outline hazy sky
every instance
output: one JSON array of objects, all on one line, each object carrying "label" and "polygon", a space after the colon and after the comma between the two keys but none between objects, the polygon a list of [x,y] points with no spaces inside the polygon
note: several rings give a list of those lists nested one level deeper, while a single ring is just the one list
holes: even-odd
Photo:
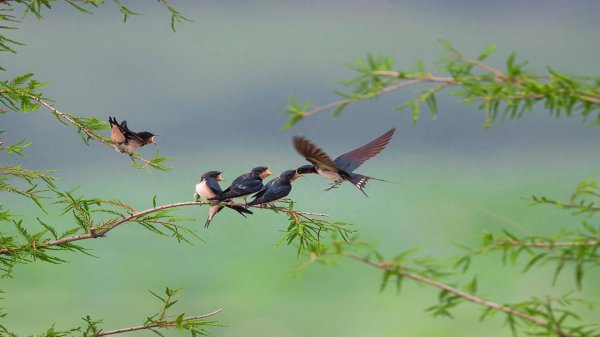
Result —
[{"label": "hazy sky", "polygon": [[[361,2],[315,1],[301,4],[272,1],[245,3],[222,1],[195,2],[175,1],[174,5],[194,21],[177,27],[177,33],[170,32],[168,14],[154,2],[132,3],[129,7],[145,14],[123,23],[115,6],[109,3],[90,15],[82,15],[62,5],[46,13],[44,21],[28,17],[18,30],[6,33],[27,45],[17,48],[18,55],[3,55],[4,77],[33,71],[39,80],[50,83],[44,94],[55,100],[58,108],[75,115],[106,119],[110,114],[128,120],[132,129],[152,131],[160,135],[158,143],[164,154],[175,156],[192,156],[246,148],[291,150],[289,140],[293,134],[301,133],[331,145],[333,151],[341,151],[345,143],[357,145],[385,131],[392,125],[399,126],[398,141],[408,146],[401,151],[490,152],[488,148],[518,150],[524,147],[537,148],[549,143],[562,147],[567,142],[598,143],[597,131],[581,126],[579,120],[550,120],[542,109],[524,121],[499,123],[490,130],[482,130],[483,115],[473,106],[464,106],[457,97],[441,95],[439,120],[431,121],[425,113],[417,126],[411,124],[409,111],[397,112],[393,109],[415,94],[414,89],[350,107],[341,118],[331,118],[329,111],[303,122],[287,133],[280,130],[285,118],[281,112],[292,95],[321,105],[337,98],[331,90],[341,88],[337,81],[354,76],[344,65],[368,52],[393,56],[400,68],[413,66],[418,59],[425,59],[430,69],[435,70],[434,62],[443,52],[437,41],[441,38],[453,41],[456,47],[468,54],[475,54],[494,42],[499,48],[490,62],[501,68],[508,53],[515,51],[530,63],[532,69],[543,71],[546,66],[583,75],[596,75],[599,71],[600,46],[595,42],[600,24],[595,16],[600,6],[592,0],[566,4],[559,1],[505,1],[498,3],[427,1],[398,2],[394,1]],[[12,113],[2,117],[2,129],[8,129],[7,139],[26,137],[35,142],[30,151],[36,161],[47,161],[55,168],[98,157],[102,163],[123,159],[109,151],[82,146],[73,130],[56,123],[46,110],[24,115]]]}]

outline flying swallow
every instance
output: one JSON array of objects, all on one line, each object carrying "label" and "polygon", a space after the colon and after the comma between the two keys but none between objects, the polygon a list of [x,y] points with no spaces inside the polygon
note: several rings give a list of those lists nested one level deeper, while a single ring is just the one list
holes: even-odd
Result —
[{"label": "flying swallow", "polygon": [[122,121],[120,125],[114,117],[109,117],[109,122],[111,129],[111,139],[116,150],[122,153],[127,153],[132,156],[134,150],[145,145],[155,143],[154,139],[156,135],[150,132],[145,131],[139,132],[134,132],[129,129],[126,121]]},{"label": "flying swallow", "polygon": [[[222,192],[218,182],[223,180],[221,171],[208,171],[201,176],[201,180],[195,187],[196,194],[194,196],[197,201],[201,199],[205,201],[213,197]],[[222,210],[224,206],[217,201],[213,201],[211,204],[205,226],[208,227],[214,216],[214,215]],[[249,214],[253,214],[252,212],[239,205],[225,205],[228,207],[235,210],[243,216],[246,217],[244,213]]]},{"label": "flying swallow", "polygon": [[280,176],[271,180],[254,195],[255,199],[245,205],[250,206],[262,204],[269,203],[279,200],[287,196],[291,192],[292,188],[291,183],[295,180],[300,176],[296,170],[287,170],[280,174]]},{"label": "flying swallow", "polygon": [[334,182],[327,190],[334,188],[345,181],[349,181],[358,188],[364,195],[368,197],[364,190],[365,185],[370,179],[384,181],[384,180],[359,174],[352,172],[355,170],[367,160],[379,154],[388,144],[397,128],[393,128],[367,144],[341,155],[333,160],[322,150],[303,137],[299,136],[295,136],[293,140],[293,144],[296,150],[308,161],[313,164],[300,167],[296,170],[300,174],[305,174],[316,173]]},{"label": "flying swallow", "polygon": [[235,179],[230,186],[215,196],[208,199],[208,200],[223,201],[239,197],[244,197],[257,192],[263,187],[263,180],[272,174],[267,166],[260,166],[252,169],[251,172],[243,174]]}]

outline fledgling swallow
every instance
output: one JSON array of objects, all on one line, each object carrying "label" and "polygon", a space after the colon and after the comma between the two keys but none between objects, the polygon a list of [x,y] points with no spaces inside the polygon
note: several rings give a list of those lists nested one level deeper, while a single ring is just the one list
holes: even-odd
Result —
[{"label": "fledgling swallow", "polygon": [[[194,196],[197,201],[201,199],[202,200],[207,201],[211,198],[222,192],[218,182],[223,180],[221,171],[208,171],[201,176],[201,180],[195,187],[196,194]],[[214,216],[214,215],[222,210],[224,206],[217,201],[212,201],[209,211],[209,214],[205,223],[205,228],[208,227]],[[234,210],[235,210],[243,216],[246,217],[244,213],[249,214],[253,214],[252,212],[241,206],[237,205],[225,205]]]},{"label": "fledgling swallow", "polygon": [[145,131],[139,132],[134,132],[129,129],[125,120],[119,124],[115,117],[109,117],[109,122],[111,129],[111,139],[116,150],[122,153],[126,153],[132,155],[134,150],[148,144],[154,144],[156,135],[150,132]]},{"label": "fledgling swallow", "polygon": [[300,176],[297,171],[292,169],[293,170],[287,170],[280,174],[280,176],[271,180],[260,190],[253,196],[255,199],[248,203],[246,203],[246,207],[250,206],[269,203],[279,200],[287,196],[291,192],[292,188],[291,183],[295,180]]},{"label": "fledgling swallow", "polygon": [[368,197],[364,190],[365,185],[370,179],[382,181],[388,181],[368,176],[352,173],[367,160],[379,154],[388,144],[397,128],[393,128],[367,144],[341,155],[333,160],[323,151],[305,138],[300,136],[295,136],[293,140],[293,144],[296,150],[308,161],[313,165],[307,165],[297,168],[298,174],[305,174],[316,173],[334,182],[327,190],[334,188],[345,181],[349,181],[358,188],[364,195]]},{"label": "fledgling swallow", "polygon": [[215,196],[208,199],[208,200],[223,201],[235,198],[248,196],[259,191],[263,186],[263,180],[272,174],[268,167],[264,166],[260,166],[252,169],[251,172],[243,174],[235,179],[230,186]]}]

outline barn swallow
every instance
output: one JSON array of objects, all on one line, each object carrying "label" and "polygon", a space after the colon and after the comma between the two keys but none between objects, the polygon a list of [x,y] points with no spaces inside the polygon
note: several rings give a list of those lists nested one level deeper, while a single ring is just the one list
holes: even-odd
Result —
[{"label": "barn swallow", "polygon": [[292,188],[291,183],[295,180],[300,176],[297,171],[292,169],[282,172],[279,177],[275,178],[270,181],[252,197],[256,198],[250,202],[246,204],[246,207],[261,204],[270,203],[281,199],[285,197],[290,193]]},{"label": "barn swallow", "polygon": [[359,189],[364,195],[368,197],[364,190],[365,185],[370,179],[384,181],[384,180],[368,176],[352,173],[367,160],[380,153],[388,144],[397,128],[392,128],[384,134],[367,144],[341,155],[333,160],[323,151],[305,138],[300,136],[295,136],[293,140],[293,144],[296,150],[308,161],[313,164],[302,166],[297,169],[298,174],[305,174],[316,173],[330,180],[334,180],[332,186],[326,190],[334,188],[345,181],[349,181]]},{"label": "barn swallow", "polygon": [[145,131],[139,132],[134,132],[129,129],[126,121],[122,121],[120,125],[114,117],[109,117],[109,122],[111,129],[111,139],[116,150],[122,153],[127,153],[132,156],[134,150],[145,145],[155,143],[154,139],[156,135],[150,132]]},{"label": "barn swallow", "polygon": [[223,201],[239,197],[244,197],[257,192],[263,187],[263,180],[272,174],[267,166],[260,166],[252,169],[251,172],[243,174],[235,179],[230,186],[215,196],[208,199],[208,200]]},{"label": "barn swallow", "polygon": [[[195,187],[196,194],[194,196],[197,201],[201,199],[205,201],[213,197],[222,192],[218,182],[223,180],[221,171],[208,171],[201,176],[201,180]],[[208,227],[215,214],[222,210],[224,206],[217,201],[213,201],[211,204],[208,217],[204,227]],[[244,213],[249,214],[253,214],[252,212],[239,205],[224,205],[235,210],[243,216],[246,217]]]}]

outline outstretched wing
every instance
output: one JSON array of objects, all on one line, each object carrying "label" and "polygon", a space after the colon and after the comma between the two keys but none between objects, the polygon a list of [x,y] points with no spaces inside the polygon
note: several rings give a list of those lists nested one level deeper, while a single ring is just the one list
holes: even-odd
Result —
[{"label": "outstretched wing", "polygon": [[339,169],[335,162],[323,151],[317,147],[308,140],[301,136],[295,136],[293,139],[293,144],[298,153],[302,155],[305,159],[311,163],[316,167],[332,171],[338,171]]},{"label": "outstretched wing", "polygon": [[118,123],[114,117],[109,117],[109,122],[111,129],[111,139],[113,143],[123,143],[127,140],[126,139]]},{"label": "outstretched wing", "polygon": [[335,164],[341,169],[349,173],[355,170],[367,160],[380,153],[388,144],[397,128],[393,128],[369,143],[358,148],[341,155],[334,160]]}]

